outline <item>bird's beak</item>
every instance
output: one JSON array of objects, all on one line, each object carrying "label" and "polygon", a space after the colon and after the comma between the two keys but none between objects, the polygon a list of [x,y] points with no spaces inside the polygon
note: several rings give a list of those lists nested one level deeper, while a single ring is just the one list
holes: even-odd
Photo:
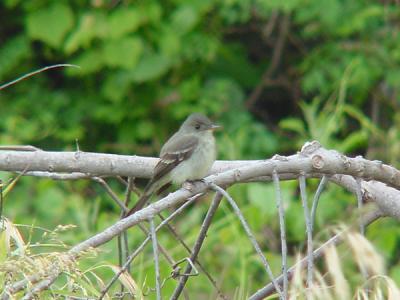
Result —
[{"label": "bird's beak", "polygon": [[208,131],[209,130],[214,131],[222,128],[222,126],[213,124],[209,127]]}]

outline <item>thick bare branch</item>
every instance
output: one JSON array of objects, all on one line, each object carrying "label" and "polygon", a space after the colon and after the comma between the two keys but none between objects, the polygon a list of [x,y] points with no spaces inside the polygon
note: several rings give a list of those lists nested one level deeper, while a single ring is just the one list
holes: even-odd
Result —
[{"label": "thick bare branch", "polygon": [[[317,176],[343,174],[352,176],[366,180],[376,180],[396,188],[400,189],[400,171],[389,165],[384,164],[380,161],[370,161],[359,156],[354,158],[347,157],[333,150],[327,150],[321,147],[319,142],[306,143],[299,154],[285,157],[276,155],[273,159],[263,160],[241,161],[217,161],[212,167],[211,174],[219,173],[240,168],[230,175],[227,181],[238,182],[245,182],[263,176],[271,176],[274,167],[282,180],[285,176],[280,175],[298,175],[291,178],[296,178],[303,171],[306,175],[313,174]],[[67,173],[77,172],[94,176],[123,176],[143,178],[151,177],[153,169],[157,162],[157,158],[83,152],[59,152],[37,151],[33,152],[17,151],[0,151],[0,170],[13,172],[24,171],[33,171]]]}]

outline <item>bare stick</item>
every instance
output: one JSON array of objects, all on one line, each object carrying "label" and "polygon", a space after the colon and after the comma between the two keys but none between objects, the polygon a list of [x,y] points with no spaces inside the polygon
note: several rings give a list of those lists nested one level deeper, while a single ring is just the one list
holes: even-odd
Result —
[{"label": "bare stick", "polygon": [[[24,174],[26,176],[43,177],[55,180],[75,180],[91,178],[93,177],[92,175],[78,172],[66,173],[56,173],[52,172],[36,171],[29,171]],[[19,173],[21,172],[16,172]]]},{"label": "bare stick", "polygon": [[284,275],[283,286],[283,298],[287,300],[288,294],[288,286],[287,263],[287,246],[286,237],[285,218],[285,214],[282,199],[280,186],[279,179],[277,172],[274,170],[272,175],[275,189],[276,201],[279,216],[280,232],[281,243],[282,261],[282,274]]},{"label": "bare stick", "polygon": [[[102,300],[107,292],[116,281],[122,273],[126,271],[128,267],[134,259],[144,248],[150,240],[150,239],[149,235],[142,243],[127,259],[125,263],[118,273],[116,273],[109,283],[102,291],[100,295],[99,300]],[[188,206],[196,200],[200,195],[196,195],[192,197],[169,216],[164,220],[157,226],[156,231],[160,229],[175,217],[179,214]]]},{"label": "bare stick", "polygon": [[[361,186],[361,180],[362,179],[358,178],[356,180],[356,191],[358,210],[359,214],[361,215],[363,203],[363,200]],[[360,219],[359,228],[360,232],[363,236],[365,233],[365,229]]]},{"label": "bare stick", "polygon": [[[211,275],[205,268],[199,260],[198,258],[195,263],[197,264],[200,269],[206,276],[209,280],[216,290],[219,296],[223,299],[228,300],[227,296],[223,294],[223,293],[218,286],[216,281]],[[172,234],[182,245],[187,251],[190,255],[192,255],[192,251],[186,243],[179,235],[170,223],[166,225],[167,228]],[[160,213],[158,214],[162,221],[164,218]]]},{"label": "bare stick", "polygon": [[[126,260],[129,255],[128,238],[126,229],[125,231],[118,235],[117,240],[118,255],[119,261],[119,266],[122,267]],[[127,182],[126,183],[125,202],[124,204],[126,208],[129,206],[130,199],[133,182],[133,181],[132,177],[129,177]],[[120,215],[120,219],[122,219],[125,215],[125,209],[121,209]],[[124,289],[124,285],[121,283],[120,293],[123,293]],[[129,265],[127,270],[129,274]]]},{"label": "bare stick", "polygon": [[[336,151],[322,148],[317,141],[304,144],[301,153],[284,157],[279,160],[227,161],[216,161],[210,173],[215,174],[219,173],[218,179],[215,183],[219,185],[229,185],[239,182],[247,182],[263,176],[271,176],[273,168],[279,173],[281,178],[297,178],[300,172],[319,177],[326,175],[343,174],[361,178],[368,181],[375,180],[400,189],[400,171],[379,161],[372,161],[357,157],[353,158],[345,156]],[[32,152],[24,151],[0,151],[0,170],[14,172],[23,171],[29,165],[28,171],[39,171],[63,173],[78,172],[95,176],[129,176],[141,178],[148,178],[152,176],[154,167],[159,160],[155,158],[83,152],[61,152],[39,151]],[[400,217],[400,208],[395,210]]]},{"label": "bare stick", "polygon": [[[124,214],[125,215],[129,210],[126,206],[118,197],[112,190],[110,186],[103,179],[98,177],[94,177],[93,180],[99,183],[104,187],[106,191],[110,196],[121,208],[121,210]],[[159,245],[160,250],[167,260],[169,262],[173,265],[173,262],[171,258],[166,249]],[[146,235],[149,234],[148,230],[142,224],[138,224],[138,226]]]},{"label": "bare stick", "polygon": [[0,147],[0,151],[10,151],[8,150],[17,151],[41,151],[41,149],[31,145],[3,145],[1,146]]},{"label": "bare stick", "polygon": [[[347,230],[340,232],[331,238],[313,252],[313,258],[316,259],[322,256],[326,248],[330,246],[339,244],[343,241],[342,236]],[[250,300],[258,300],[263,299],[274,293],[276,289],[273,283],[269,283],[264,287],[260,289],[255,293],[248,298]],[[380,218],[386,216],[382,211],[377,210],[363,216],[362,221],[364,226],[367,226],[375,221]],[[309,258],[305,257],[294,265],[288,269],[288,274],[290,279],[293,276],[294,272],[300,263],[302,269],[308,265],[308,259]],[[282,274],[276,278],[279,285],[282,285],[284,275]]]},{"label": "bare stick", "polygon": [[52,69],[62,67],[69,67],[80,68],[79,66],[70,64],[57,64],[55,65],[47,66],[45,67],[26,74],[12,81],[7,83],[0,86],[0,90],[4,89],[27,78],[42,72]]},{"label": "bare stick", "polygon": [[300,175],[299,180],[300,191],[301,195],[301,199],[304,213],[306,226],[307,244],[307,256],[308,262],[307,267],[308,265],[307,272],[307,285],[309,288],[312,286],[313,280],[313,245],[312,228],[312,224],[308,207],[307,199],[306,184],[306,180],[304,175]]},{"label": "bare stick", "polygon": [[283,295],[281,290],[279,286],[276,281],[268,262],[261,249],[259,245],[251,231],[250,228],[236,203],[225,190],[213,183],[209,183],[210,187],[211,187],[216,191],[224,196],[228,201],[232,207],[235,213],[239,219],[243,227],[253,246],[260,257],[268,274],[278,293],[279,293],[280,299],[283,299]]},{"label": "bare stick", "polygon": [[[131,192],[133,191],[134,185],[134,178],[130,177],[128,177],[127,185],[126,189],[125,198],[125,206],[128,207],[129,207],[130,202],[131,198]],[[129,251],[128,238],[127,231],[124,231],[123,233],[124,249],[124,260],[126,260],[129,255]],[[121,211],[120,219],[121,218],[125,215],[125,212]],[[127,271],[130,272],[130,268],[128,265]]]},{"label": "bare stick", "polygon": [[124,204],[119,198],[113,191],[107,183],[102,178],[98,177],[93,177],[92,179],[96,182],[98,182],[106,191],[109,195],[114,201],[121,209],[123,212],[128,211],[126,206]]},{"label": "bare stick", "polygon": [[261,80],[248,98],[245,102],[246,107],[251,109],[254,105],[254,104],[261,94],[265,86],[267,79],[269,79],[279,65],[284,47],[287,35],[290,25],[290,18],[288,15],[284,15],[281,22],[279,32],[278,38],[275,44],[274,50],[272,55],[271,62],[267,69],[262,76]]},{"label": "bare stick", "polygon": [[314,196],[312,206],[311,213],[311,217],[312,231],[313,231],[315,223],[315,220],[316,212],[319,202],[320,196],[324,188],[326,183],[328,180],[327,176],[324,175],[321,180],[319,184],[316,192]]},{"label": "bare stick", "polygon": [[50,278],[49,279],[45,279],[36,285],[27,293],[25,295],[22,299],[23,300],[29,300],[34,299],[36,293],[40,292],[40,291],[48,288],[48,287],[55,281]]},{"label": "bare stick", "polygon": [[155,266],[156,282],[156,290],[157,300],[161,300],[161,291],[160,278],[159,261],[158,250],[156,232],[153,218],[149,219],[150,225],[150,235],[152,240],[153,252]]},{"label": "bare stick", "polygon": [[[141,195],[141,191],[133,184],[131,187],[131,192],[133,192],[138,196],[140,197]],[[128,182],[127,181],[126,181],[120,176],[118,176],[116,177],[118,181],[126,186],[128,186]],[[129,178],[132,178],[133,181],[134,177],[131,177],[131,176],[127,178],[129,182]]]},{"label": "bare stick", "polygon": [[[127,211],[129,211],[125,204],[124,204],[112,190],[110,186],[101,178],[97,177],[94,177],[93,180],[99,183],[104,187],[106,191],[110,196],[121,208],[121,216],[124,216]],[[122,245],[121,232],[118,236],[117,244],[118,248],[118,252],[119,262],[121,266],[124,260],[123,247],[125,250],[125,254],[129,253],[128,252],[127,245],[127,239],[125,242],[125,247]],[[173,262],[170,256],[166,250],[160,244],[159,246],[160,250],[162,254],[166,257],[167,261],[173,264]],[[141,224],[138,224],[139,228],[146,234],[149,234],[148,230]],[[128,187],[126,197],[130,196],[130,187]],[[126,235],[126,230],[122,233]],[[128,202],[128,199],[126,198],[125,202]]]},{"label": "bare stick", "polygon": [[[202,245],[206,237],[207,232],[211,224],[212,219],[222,199],[222,195],[220,193],[216,193],[211,204],[206,216],[201,227],[199,234],[192,251],[190,258],[191,262],[195,262],[196,260]],[[188,275],[183,275],[180,279],[179,283],[170,299],[173,300],[177,300],[183,289],[188,279]],[[190,274],[192,268],[190,264],[188,264],[185,269],[184,274]]]}]

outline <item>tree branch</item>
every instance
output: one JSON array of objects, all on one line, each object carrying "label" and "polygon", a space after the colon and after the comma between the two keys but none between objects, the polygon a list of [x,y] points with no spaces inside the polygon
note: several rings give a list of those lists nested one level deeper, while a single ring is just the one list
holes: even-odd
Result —
[{"label": "tree branch", "polygon": [[[400,188],[400,173],[397,169],[378,161],[369,161],[361,157],[349,158],[335,151],[323,149],[317,142],[305,143],[299,154],[286,157],[276,156],[272,159],[255,161],[218,161],[213,165],[212,173],[217,173],[206,178],[206,182],[211,182],[219,186],[227,186],[241,182],[271,180],[274,169],[278,173],[281,180],[294,179],[298,178],[299,174],[303,174],[307,177],[321,177],[326,175],[328,179],[356,193],[356,182],[353,177],[376,181],[362,182],[363,195],[365,199],[375,201],[381,210],[390,216],[400,220],[400,191],[389,187],[383,183]],[[66,172],[77,172],[100,176],[117,176],[150,177],[157,159],[134,156],[126,156],[77,152],[67,152],[63,153],[40,151],[30,152],[0,151],[0,170],[16,172],[25,170],[29,171]],[[209,187],[205,182],[198,182],[189,190],[183,188],[146,207],[125,219],[120,220],[103,231],[71,248],[66,254],[71,257],[71,261],[77,259],[81,253],[104,244],[128,228],[152,218],[156,214],[171,207],[178,205],[191,196],[207,191]],[[30,283],[40,281],[43,277],[34,275],[6,287],[3,295],[12,294],[24,288]],[[48,274],[47,280],[54,280],[63,272],[50,267],[44,274]]]}]

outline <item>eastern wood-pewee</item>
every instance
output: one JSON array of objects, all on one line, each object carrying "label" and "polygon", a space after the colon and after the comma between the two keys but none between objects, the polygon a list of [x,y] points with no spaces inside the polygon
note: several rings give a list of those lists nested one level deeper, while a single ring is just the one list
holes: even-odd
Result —
[{"label": "eastern wood-pewee", "polygon": [[141,197],[135,205],[126,215],[126,217],[141,209],[149,199],[153,193],[161,190],[173,183],[180,185],[187,180],[198,180],[204,178],[209,171],[216,158],[216,151],[215,140],[213,135],[213,131],[221,126],[214,125],[206,116],[196,113],[192,113],[184,122],[176,133],[165,143],[160,152],[160,159],[154,170],[153,176],[147,185]]}]

